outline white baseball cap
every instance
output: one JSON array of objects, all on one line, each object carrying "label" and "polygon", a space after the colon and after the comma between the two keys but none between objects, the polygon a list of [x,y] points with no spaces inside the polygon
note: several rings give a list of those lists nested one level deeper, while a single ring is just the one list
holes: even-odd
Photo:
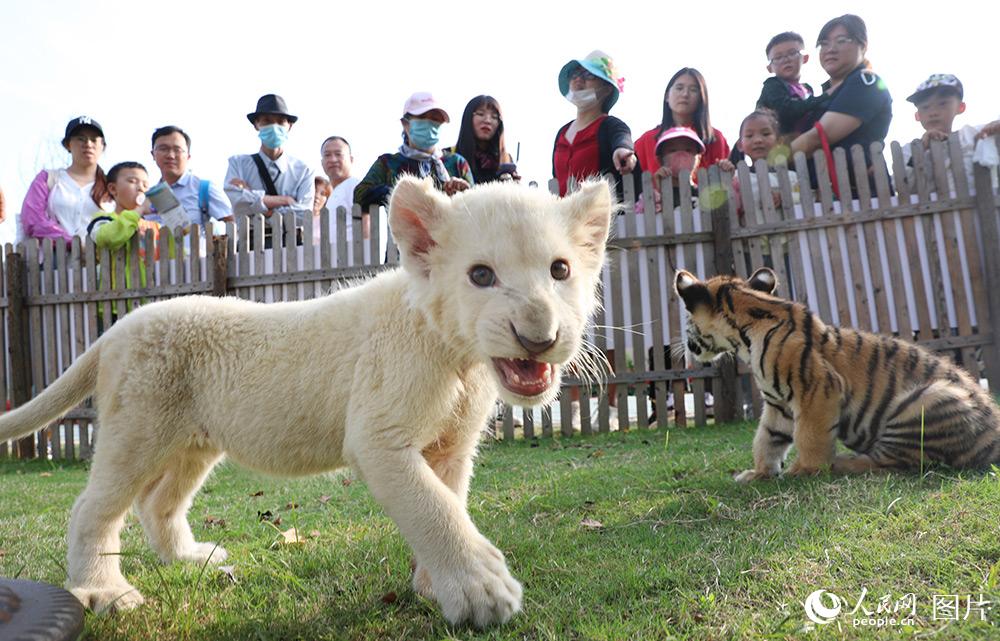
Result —
[{"label": "white baseball cap", "polygon": [[450,122],[450,118],[447,113],[430,92],[416,92],[411,95],[404,104],[404,116],[408,114],[416,116],[422,115],[433,110],[438,110],[443,114],[446,122]]}]

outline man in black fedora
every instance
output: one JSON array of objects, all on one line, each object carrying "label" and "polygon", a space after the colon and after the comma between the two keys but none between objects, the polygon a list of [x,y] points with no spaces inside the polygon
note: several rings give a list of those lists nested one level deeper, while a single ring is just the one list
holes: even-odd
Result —
[{"label": "man in black fedora", "polygon": [[[301,230],[304,223],[312,224],[311,218],[314,194],[314,174],[306,163],[285,153],[283,148],[291,128],[298,118],[290,113],[283,98],[275,94],[267,94],[260,98],[254,111],[246,115],[257,131],[261,144],[259,153],[231,156],[225,180],[225,190],[232,203],[235,216],[249,216],[264,214],[268,219],[273,214],[295,214],[298,241],[301,245]],[[270,222],[265,220],[264,247],[271,247]]]}]

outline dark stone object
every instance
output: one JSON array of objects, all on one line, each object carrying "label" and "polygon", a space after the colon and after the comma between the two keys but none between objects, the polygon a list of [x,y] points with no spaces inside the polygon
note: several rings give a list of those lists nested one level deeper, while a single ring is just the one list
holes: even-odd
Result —
[{"label": "dark stone object", "polygon": [[69,592],[55,586],[26,580],[0,579],[0,641],[72,641],[78,638],[83,629],[84,611],[82,604]]}]

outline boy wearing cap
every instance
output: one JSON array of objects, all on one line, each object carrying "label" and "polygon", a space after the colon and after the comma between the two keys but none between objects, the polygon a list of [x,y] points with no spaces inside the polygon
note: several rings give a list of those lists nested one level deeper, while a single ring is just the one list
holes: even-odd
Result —
[{"label": "boy wearing cap", "polygon": [[[917,107],[914,116],[924,129],[921,144],[924,150],[928,149],[932,140],[947,140],[951,134],[956,133],[962,150],[964,167],[969,181],[969,186],[973,185],[973,163],[977,148],[981,144],[989,146],[996,144],[989,140],[980,142],[1000,132],[1000,119],[983,126],[966,125],[956,131],[954,129],[954,119],[965,111],[964,88],[960,80],[954,74],[932,74],[917,87],[916,91],[906,99]],[[912,179],[913,151],[912,143],[903,146],[904,159],[906,162],[908,179]],[[946,164],[950,163],[950,158],[945,158]],[[996,157],[995,147],[991,156]]]},{"label": "boy wearing cap", "polygon": [[779,135],[784,136],[802,134],[813,126],[815,118],[820,114],[830,100],[830,95],[815,96],[811,85],[800,82],[802,65],[808,62],[809,54],[803,51],[805,47],[803,38],[795,32],[784,32],[772,37],[765,50],[768,62],[767,70],[774,75],[765,80],[757,104],[758,108],[762,107],[770,109],[777,114],[779,123]]},{"label": "boy wearing cap", "polygon": [[405,102],[401,120],[403,143],[396,153],[380,155],[354,190],[354,202],[359,205],[367,212],[371,206],[387,206],[390,191],[400,175],[407,174],[422,178],[429,177],[433,180],[435,187],[449,195],[468,189],[475,182],[470,165],[464,157],[457,153],[441,151],[438,146],[441,125],[451,120],[448,115],[430,92],[415,92]]},{"label": "boy wearing cap", "polygon": [[[294,214],[297,228],[301,228],[305,219],[311,215],[314,197],[314,173],[306,163],[285,153],[283,148],[291,128],[299,118],[289,113],[283,97],[268,93],[259,99],[255,111],[247,114],[247,118],[257,131],[261,144],[259,153],[231,156],[225,180],[225,191],[231,202],[235,215],[251,215]],[[264,237],[265,247],[271,247],[270,226],[266,226]]]}]

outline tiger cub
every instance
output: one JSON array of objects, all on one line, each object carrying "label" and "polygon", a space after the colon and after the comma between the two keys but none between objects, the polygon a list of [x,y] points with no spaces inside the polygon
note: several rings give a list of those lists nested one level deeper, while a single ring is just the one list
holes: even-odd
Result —
[{"label": "tiger cub", "polygon": [[[788,475],[815,474],[830,463],[835,473],[859,473],[873,470],[919,468],[921,460],[943,463],[956,468],[981,468],[1000,461],[1000,408],[969,374],[946,359],[913,344],[891,337],[826,325],[803,305],[773,296],[778,281],[772,270],[762,267],[747,280],[720,275],[703,282],[687,271],[678,271],[674,287],[688,309],[687,348],[697,361],[708,362],[723,353],[735,353],[750,366],[766,404],[753,443],[754,468],[735,475],[736,481],[745,482],[777,476],[791,444],[796,445],[797,457],[787,471]],[[855,454],[834,457],[835,438],[840,438]]]}]

